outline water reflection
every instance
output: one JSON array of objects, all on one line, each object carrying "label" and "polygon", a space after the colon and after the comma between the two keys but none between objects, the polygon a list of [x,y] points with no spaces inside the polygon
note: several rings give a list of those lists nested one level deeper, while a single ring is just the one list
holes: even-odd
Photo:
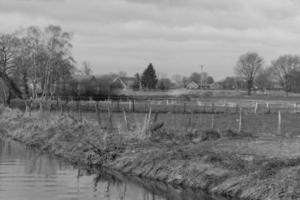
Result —
[{"label": "water reflection", "polygon": [[46,154],[41,154],[31,150],[27,150],[22,146],[11,141],[6,141],[0,140],[0,199],[19,200],[76,200],[82,199],[89,200],[91,199],[96,200],[197,200],[208,200],[212,199],[202,192],[195,192],[189,189],[175,188],[169,185],[127,176],[113,172],[103,172],[97,175],[91,175],[86,171],[77,169],[54,157]]}]

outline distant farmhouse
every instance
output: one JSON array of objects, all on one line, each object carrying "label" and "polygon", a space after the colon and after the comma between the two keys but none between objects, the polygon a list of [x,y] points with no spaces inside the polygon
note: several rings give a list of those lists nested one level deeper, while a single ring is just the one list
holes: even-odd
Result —
[{"label": "distant farmhouse", "polygon": [[113,80],[112,85],[113,86],[111,87],[120,89],[125,90],[132,90],[136,80],[134,77],[117,77]]},{"label": "distant farmhouse", "polygon": [[222,89],[222,84],[217,82],[210,84],[199,84],[193,81],[189,82],[186,86],[186,89],[193,90],[197,90],[201,89],[204,90],[213,89],[215,90]]},{"label": "distant farmhouse", "polygon": [[195,89],[199,89],[199,85],[193,81],[190,82],[186,85],[186,89],[191,89],[189,90]]}]

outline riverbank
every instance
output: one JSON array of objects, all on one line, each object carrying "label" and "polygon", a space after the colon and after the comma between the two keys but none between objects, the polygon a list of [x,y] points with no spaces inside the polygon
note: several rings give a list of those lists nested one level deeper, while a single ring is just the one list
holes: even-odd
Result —
[{"label": "riverbank", "polygon": [[69,114],[58,114],[43,112],[24,113],[20,111],[6,108],[0,108],[0,134],[4,137],[9,137],[19,141],[29,146],[43,150],[64,158],[72,163],[98,167],[104,166],[122,172],[175,184],[202,189],[214,194],[219,194],[240,199],[286,199],[300,199],[300,138],[295,135],[291,138],[287,138],[275,136],[256,136],[244,133],[240,134],[229,131],[220,133],[213,131],[178,135],[161,130],[149,132],[145,124],[137,124],[124,128],[120,125],[117,132],[110,130],[109,124],[100,127],[96,122],[76,119]]}]

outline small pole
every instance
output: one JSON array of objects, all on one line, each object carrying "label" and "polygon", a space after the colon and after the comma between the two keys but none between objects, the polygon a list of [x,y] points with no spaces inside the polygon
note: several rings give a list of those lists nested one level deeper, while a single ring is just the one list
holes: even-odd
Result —
[{"label": "small pole", "polygon": [[109,132],[111,133],[113,130],[113,126],[112,115],[109,104],[107,107],[109,122]]},{"label": "small pole", "polygon": [[184,107],[183,111],[184,115],[186,111],[186,103],[184,103]]},{"label": "small pole", "polygon": [[186,129],[187,131],[189,127],[190,128],[192,125],[193,116],[193,112],[191,112],[190,117],[188,119],[188,123]]},{"label": "small pole", "polygon": [[211,128],[214,129],[215,128],[215,124],[214,120],[215,122],[214,118],[214,114],[212,114],[212,116],[211,123],[212,121]]},{"label": "small pole", "polygon": [[124,108],[123,110],[124,120],[125,122],[127,131],[129,131],[129,124],[128,123],[126,113]]},{"label": "small pole", "polygon": [[63,108],[63,104],[60,98],[59,100],[60,110],[60,114],[63,115],[63,111],[64,109]]},{"label": "small pole", "polygon": [[256,101],[254,109],[254,113],[257,114],[258,104]]},{"label": "small pole", "polygon": [[278,111],[278,134],[281,135],[281,126],[282,120],[281,111]]},{"label": "small pole", "polygon": [[136,100],[132,99],[132,112],[135,112],[135,101]]},{"label": "small pole", "polygon": [[95,103],[95,108],[97,116],[99,126],[101,126],[101,117],[99,109],[99,104],[98,106],[99,102],[97,100]]},{"label": "small pole", "polygon": [[243,122],[242,113],[242,109],[241,107],[239,114],[239,125],[238,132],[241,133],[242,129]]},{"label": "small pole", "polygon": [[79,118],[81,122],[82,120],[82,115],[81,108],[80,99],[79,101],[79,105],[78,103],[79,107]]},{"label": "small pole", "polygon": [[270,106],[268,102],[267,102],[266,106],[267,108],[267,112],[270,113],[271,109],[270,111]]}]

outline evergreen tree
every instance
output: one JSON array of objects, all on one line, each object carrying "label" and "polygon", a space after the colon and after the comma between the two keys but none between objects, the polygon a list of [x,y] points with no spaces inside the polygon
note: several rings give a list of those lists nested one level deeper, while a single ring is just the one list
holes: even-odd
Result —
[{"label": "evergreen tree", "polygon": [[142,87],[144,88],[151,89],[155,89],[158,81],[155,70],[152,64],[153,63],[150,63],[143,73],[141,79]]}]

